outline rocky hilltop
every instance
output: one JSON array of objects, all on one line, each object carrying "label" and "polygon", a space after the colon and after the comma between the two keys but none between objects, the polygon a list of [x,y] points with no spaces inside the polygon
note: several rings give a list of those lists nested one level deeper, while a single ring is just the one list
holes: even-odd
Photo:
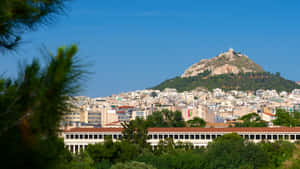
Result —
[{"label": "rocky hilltop", "polygon": [[194,64],[187,69],[185,71],[181,76],[183,78],[196,76],[201,73],[202,73],[207,70],[211,72],[211,75],[229,74],[230,73],[237,74],[240,72],[245,72],[243,73],[252,72],[264,72],[263,68],[254,62],[250,59],[247,56],[235,51],[231,48],[226,52],[222,53],[221,53],[217,56],[211,59],[204,59],[199,62],[195,64]]},{"label": "rocky hilltop", "polygon": [[247,56],[233,50],[234,49],[229,49],[227,52],[219,54],[219,55],[211,59],[206,60],[202,60],[188,68],[180,77],[176,77],[165,81],[154,87],[152,89],[164,90],[166,88],[174,88],[180,92],[193,90],[198,88],[212,90],[216,88],[222,89],[226,91],[230,90],[251,91],[255,91],[259,89],[273,89],[279,91],[286,91],[290,92],[294,89],[300,89],[300,85],[293,81],[284,78],[280,76],[280,73],[273,74],[273,73],[266,72],[258,65],[251,60]]}]

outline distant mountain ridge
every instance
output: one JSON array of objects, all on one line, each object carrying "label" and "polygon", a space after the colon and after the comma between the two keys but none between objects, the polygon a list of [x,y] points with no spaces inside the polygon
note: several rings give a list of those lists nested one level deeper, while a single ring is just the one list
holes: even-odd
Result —
[{"label": "distant mountain ridge", "polygon": [[230,73],[237,74],[241,72],[264,72],[263,68],[254,62],[245,55],[239,53],[230,48],[227,52],[221,53],[217,56],[213,58],[209,59],[203,59],[199,62],[195,64],[194,64],[187,69],[185,71],[181,76],[183,78],[195,76],[207,70],[211,71],[211,75],[215,75],[226,74]]},{"label": "distant mountain ridge", "polygon": [[263,68],[251,60],[247,56],[234,51],[233,49],[229,49],[227,52],[219,54],[219,55],[211,59],[206,60],[202,60],[198,63],[194,64],[186,70],[180,77],[176,77],[165,81],[151,89],[155,89],[162,90],[166,88],[175,88],[180,92],[193,90],[198,88],[202,88],[206,89],[211,90],[215,88],[220,88],[224,90],[231,90],[252,91],[260,89],[273,89],[279,91],[287,91],[289,92],[296,88],[300,89],[300,85],[293,81],[281,77],[279,73],[274,74],[264,71]]}]

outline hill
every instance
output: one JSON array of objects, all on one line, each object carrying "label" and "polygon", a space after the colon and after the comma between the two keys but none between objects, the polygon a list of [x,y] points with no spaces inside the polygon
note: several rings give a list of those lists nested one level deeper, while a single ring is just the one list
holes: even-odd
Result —
[{"label": "hill", "polygon": [[215,75],[226,74],[230,73],[237,74],[241,72],[264,72],[263,68],[254,62],[250,59],[247,56],[235,51],[231,48],[226,52],[222,53],[221,53],[217,56],[213,58],[209,59],[204,59],[199,62],[195,64],[194,64],[187,69],[185,71],[181,76],[183,78],[197,76],[198,74],[203,72],[207,70],[211,71],[211,75]]},{"label": "hill", "polygon": [[293,81],[288,80],[282,77],[281,77],[279,73],[273,74],[268,72],[264,72],[263,68],[244,55],[239,52],[237,52],[230,48],[227,52],[222,53],[215,57],[211,59],[205,60],[207,59],[202,60],[198,63],[194,64],[187,69],[185,71],[180,77],[176,77],[165,81],[158,85],[152,88],[162,90],[166,88],[174,88],[180,92],[185,91],[189,91],[198,88],[202,88],[210,90],[217,88],[220,88],[226,91],[230,90],[253,91],[260,89],[274,89],[278,91],[287,91],[289,92],[296,88],[300,88],[300,85]]},{"label": "hill", "polygon": [[211,90],[215,88],[220,88],[226,91],[230,90],[253,91],[260,89],[274,89],[278,91],[287,91],[289,92],[296,88],[300,88],[300,86],[294,82],[281,77],[279,73],[274,74],[267,72],[256,72],[258,73],[253,72],[243,73],[241,72],[237,74],[226,74],[210,76],[211,72],[208,70],[195,76],[185,78],[177,77],[167,80],[156,86],[151,89],[155,89],[162,90],[166,88],[176,88],[180,92],[185,91],[189,91],[200,87],[206,89]]}]

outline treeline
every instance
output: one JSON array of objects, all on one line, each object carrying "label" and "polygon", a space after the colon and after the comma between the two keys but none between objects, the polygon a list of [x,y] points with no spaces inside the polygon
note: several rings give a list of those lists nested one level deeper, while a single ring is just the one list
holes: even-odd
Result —
[{"label": "treeline", "polygon": [[198,87],[207,88],[205,89],[211,90],[216,88],[220,88],[226,91],[233,90],[250,91],[254,91],[260,89],[273,89],[279,91],[287,91],[289,92],[296,88],[300,88],[300,86],[294,82],[281,77],[279,73],[274,74],[267,72],[260,72],[256,73],[252,72],[235,74],[226,74],[210,76],[208,71],[201,73],[197,76],[185,78],[177,77],[167,80],[156,86],[151,89],[163,90],[166,88],[174,88],[180,92],[192,90]]},{"label": "treeline", "polygon": [[194,117],[194,118],[185,122],[182,116],[182,112],[178,111],[172,111],[165,109],[162,110],[153,112],[151,115],[147,116],[147,118],[145,121],[146,126],[149,127],[205,127],[206,123],[203,119],[198,117]]},{"label": "treeline", "polygon": [[[275,119],[271,122],[275,125],[278,126],[293,127],[300,126],[300,113],[296,111],[290,112],[283,109],[278,109],[276,110]],[[267,127],[268,125],[268,123],[266,121],[262,120],[258,113],[251,113],[246,115],[245,115],[238,119],[239,120],[241,120],[234,123],[234,127]]]},{"label": "treeline", "polygon": [[242,122],[238,122],[234,123],[234,127],[267,127],[268,125],[268,123],[267,122],[262,120],[260,116],[256,113],[252,113],[245,115],[238,119],[239,120],[243,121]]},{"label": "treeline", "polygon": [[[115,169],[120,168],[140,169],[144,168],[155,169],[192,169],[196,168],[207,169],[251,169],[255,168],[260,169],[271,169],[280,168],[286,160],[291,158],[295,149],[295,145],[289,142],[279,141],[273,143],[267,142],[263,142],[256,144],[243,139],[243,138],[234,133],[221,136],[213,140],[206,148],[202,147],[194,149],[191,144],[187,142],[185,143],[179,142],[175,143],[172,139],[161,140],[156,148],[151,148],[145,140],[135,137],[142,133],[143,130],[137,129],[144,126],[137,126],[135,133],[129,132],[132,129],[125,128],[123,133],[125,137],[120,142],[113,142],[111,138],[106,138],[104,143],[100,143],[89,145],[85,151],[73,156],[71,160],[65,166],[72,169],[86,168],[93,169]],[[142,124],[143,120],[137,119],[138,122],[130,122],[129,126],[133,126],[137,124]],[[300,167],[297,162],[293,167]],[[131,140],[134,138],[136,139],[135,141]]]}]

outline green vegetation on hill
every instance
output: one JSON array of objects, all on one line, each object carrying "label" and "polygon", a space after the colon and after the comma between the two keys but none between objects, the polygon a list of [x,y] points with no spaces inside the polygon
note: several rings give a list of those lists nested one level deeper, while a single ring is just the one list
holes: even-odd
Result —
[{"label": "green vegetation on hill", "polygon": [[281,109],[277,109],[275,117],[277,118],[274,120],[273,121],[274,125],[284,126],[291,127],[300,126],[300,113],[295,111],[293,112],[289,112],[285,110]]},{"label": "green vegetation on hill", "polygon": [[260,114],[255,113],[252,113],[245,115],[238,119],[243,121],[243,123],[235,123],[235,127],[267,127],[267,125],[268,125],[266,121],[263,121],[259,115]]},{"label": "green vegetation on hill", "polygon": [[274,74],[267,72],[259,72],[255,73],[253,72],[234,74],[226,74],[211,76],[209,71],[204,71],[206,72],[201,73],[197,76],[185,78],[177,77],[167,80],[156,86],[151,89],[163,90],[166,88],[174,88],[180,92],[185,91],[189,91],[195,89],[199,87],[204,88],[211,90],[216,88],[220,88],[226,91],[230,90],[253,91],[260,89],[274,89],[278,91],[287,91],[289,92],[296,88],[300,88],[300,86],[294,82],[290,80],[286,80],[285,78],[281,77],[279,73]]}]

